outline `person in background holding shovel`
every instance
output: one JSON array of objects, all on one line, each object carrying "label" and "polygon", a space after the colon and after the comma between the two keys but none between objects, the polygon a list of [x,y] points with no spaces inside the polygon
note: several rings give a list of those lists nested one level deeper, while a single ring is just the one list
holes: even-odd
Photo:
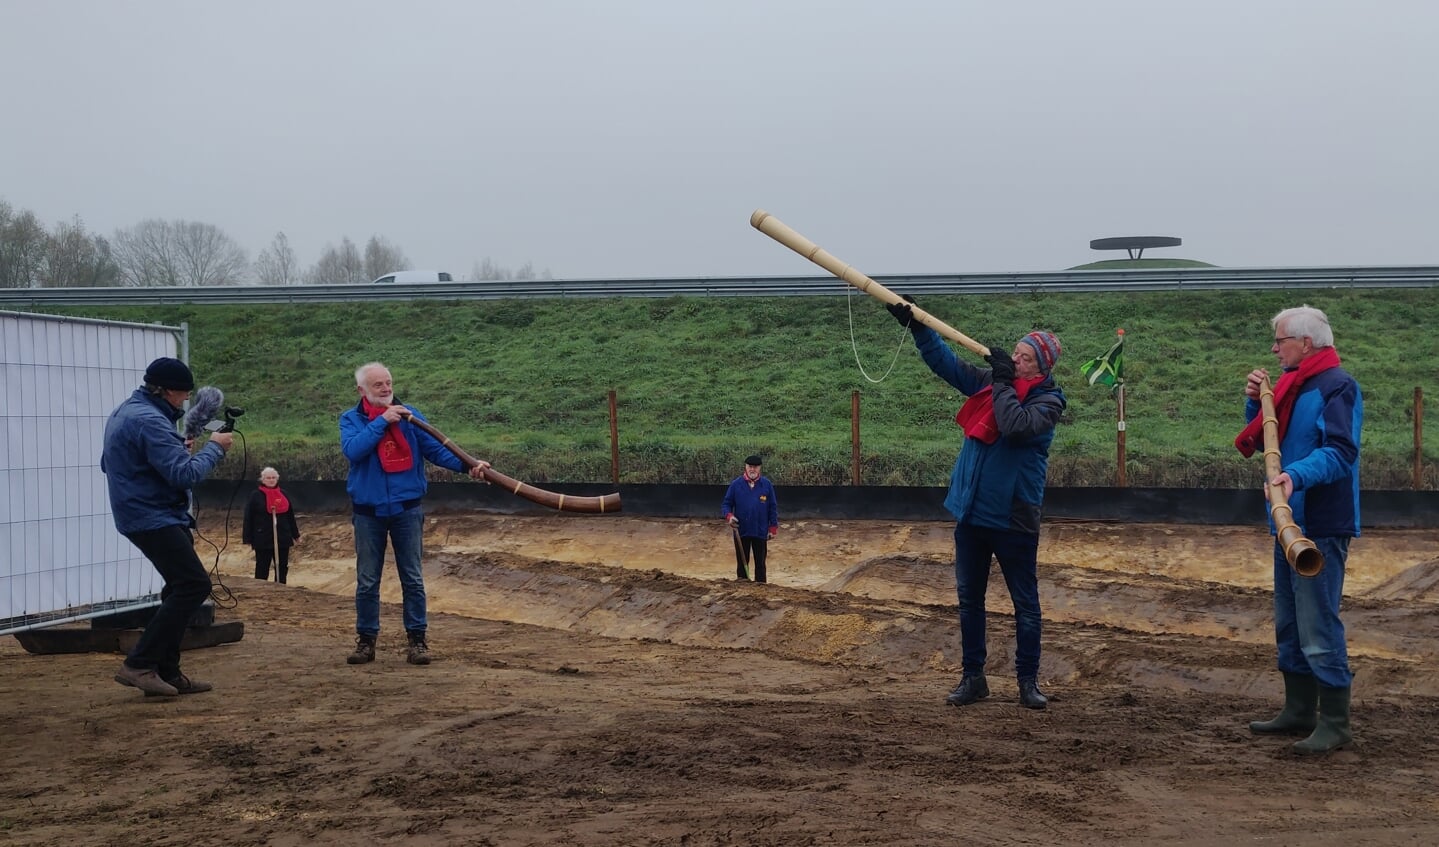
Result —
[{"label": "person in background holding shovel", "polygon": [[285,584],[287,580],[290,548],[301,539],[291,502],[278,486],[279,474],[273,467],[267,467],[261,471],[259,488],[251,494],[244,514],[242,542],[252,547],[255,554],[255,578],[262,581],[269,580],[271,562],[275,563],[275,575],[278,583]]},{"label": "person in background holding shovel", "polygon": [[722,512],[737,540],[736,551],[737,579],[748,580],[747,565],[752,554],[754,562],[754,581],[760,583],[767,582],[766,571],[767,541],[775,537],[780,526],[774,486],[768,478],[761,475],[762,458],[758,455],[751,455],[745,459],[744,473],[730,483],[722,502]]}]

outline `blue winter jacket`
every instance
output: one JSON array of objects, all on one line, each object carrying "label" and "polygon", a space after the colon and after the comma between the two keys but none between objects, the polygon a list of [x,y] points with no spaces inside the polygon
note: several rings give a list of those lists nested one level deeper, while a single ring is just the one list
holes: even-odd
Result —
[{"label": "blue winter jacket", "polygon": [[205,478],[224,457],[224,451],[217,443],[209,442],[192,455],[185,447],[184,440],[175,425],[184,415],[160,397],[142,389],[137,390],[116,408],[107,421],[104,432],[100,467],[106,478],[112,516],[117,530],[124,534],[153,530],[171,526],[193,526],[189,511],[191,487]]},{"label": "blue winter jacket", "polygon": [[[993,403],[1000,436],[992,445],[966,435],[952,471],[950,486],[944,505],[960,524],[1038,535],[1047,473],[1048,452],[1056,425],[1067,403],[1063,392],[1050,377],[1030,390],[1021,404],[1011,384],[994,384]],[[968,397],[993,384],[992,370],[967,364],[958,358],[938,333],[924,326],[914,328],[915,343],[922,357],[933,372]]]},{"label": "blue winter jacket", "polygon": [[733,513],[739,520],[739,531],[742,538],[766,538],[770,527],[778,527],[779,523],[777,504],[774,487],[769,478],[761,475],[753,487],[742,475],[730,483],[722,502],[722,517]]},{"label": "blue winter jacket", "polygon": [[[378,517],[397,515],[421,499],[428,489],[423,460],[459,473],[467,471],[462,461],[431,435],[403,420],[397,423],[408,443],[411,454],[415,460],[409,470],[398,472],[387,472],[382,469],[376,449],[389,423],[380,417],[370,420],[361,407],[362,400],[339,417],[340,441],[343,453],[351,465],[347,478],[347,491],[354,505],[371,508]],[[417,420],[428,421],[418,410],[404,405]]]},{"label": "blue winter jacket", "polygon": [[[1294,490],[1288,501],[1295,521],[1307,538],[1359,536],[1359,452],[1363,415],[1362,393],[1355,379],[1342,368],[1330,368],[1309,378],[1300,386],[1280,448],[1282,470],[1292,477]],[[1247,398],[1245,411],[1246,421],[1250,421],[1261,412],[1261,404],[1257,399]],[[1275,532],[1271,515],[1270,529]]]}]

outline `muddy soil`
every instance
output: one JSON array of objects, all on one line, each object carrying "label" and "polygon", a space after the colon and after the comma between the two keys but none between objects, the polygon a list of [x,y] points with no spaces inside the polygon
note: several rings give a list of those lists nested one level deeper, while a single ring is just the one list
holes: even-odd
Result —
[{"label": "muddy soil", "polygon": [[241,642],[186,653],[186,671],[217,685],[213,694],[147,699],[110,681],[118,655],[29,655],[10,637],[0,643],[0,845],[598,845],[1120,844],[1419,844],[1439,842],[1439,670],[1439,531],[1370,531],[1352,546],[1344,604],[1353,664],[1355,745],[1317,761],[1291,755],[1288,739],[1251,737],[1246,722],[1272,715],[1282,696],[1271,643],[1269,540],[1258,528],[1075,523],[1046,525],[1039,559],[1046,621],[1041,682],[1052,702],[1042,713],[1018,708],[1011,670],[1014,626],[998,575],[990,589],[990,699],[960,710],[943,703],[959,665],[948,523],[787,521],[771,548],[769,585],[737,581],[729,532],[717,522],[596,516],[527,517],[435,513],[426,531],[432,666],[405,663],[397,580],[387,570],[379,660],[363,666],[344,664],[353,640],[353,545],[344,516],[304,514],[288,586],[254,581],[250,552],[203,515],[200,555],[217,566],[222,619],[245,622]]}]

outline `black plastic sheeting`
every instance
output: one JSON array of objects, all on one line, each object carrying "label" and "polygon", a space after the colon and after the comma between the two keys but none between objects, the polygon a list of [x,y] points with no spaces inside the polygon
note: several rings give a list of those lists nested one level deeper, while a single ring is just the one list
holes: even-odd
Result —
[{"label": "black plastic sheeting", "polygon": [[[1265,523],[1263,496],[1259,490],[1085,487],[1047,489],[1044,519],[1144,523],[1168,523],[1220,525],[1259,525]],[[952,519],[942,505],[946,489],[937,487],[829,486],[776,486],[781,521],[799,519],[929,521]],[[541,487],[571,496],[595,496],[620,491],[623,515],[645,517],[719,518],[724,485],[623,485],[555,483]],[[1361,525],[1379,528],[1439,528],[1439,492],[1431,491],[1361,491]],[[432,510],[471,510],[498,514],[541,515],[554,512],[495,486],[472,482],[437,482],[430,485],[425,505]],[[299,513],[347,512],[350,505],[343,482],[281,481]],[[204,514],[233,507],[236,522],[255,482],[210,480],[196,487],[196,506]]]}]

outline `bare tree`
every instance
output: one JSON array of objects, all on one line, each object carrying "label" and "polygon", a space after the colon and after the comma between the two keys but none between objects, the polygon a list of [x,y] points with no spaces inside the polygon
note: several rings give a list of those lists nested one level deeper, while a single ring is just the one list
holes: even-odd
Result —
[{"label": "bare tree", "polygon": [[78,214],[72,221],[59,223],[48,240],[44,264],[41,274],[41,284],[47,287],[101,287],[118,285],[120,270],[112,255],[110,245],[102,236],[90,236]]},{"label": "bare tree", "polygon": [[189,286],[236,285],[242,283],[248,270],[248,262],[243,249],[214,225],[180,220],[169,222],[151,218],[128,230],[116,231],[114,250],[123,283],[132,286]]},{"label": "bare tree", "polygon": [[178,286],[179,282],[169,223],[158,219],[148,219],[127,230],[117,230],[114,239],[114,247],[116,260],[121,270],[122,285],[134,287],[159,286]]},{"label": "bare tree", "polygon": [[0,201],[0,288],[27,288],[39,286],[47,243],[49,237],[33,213],[27,210],[16,213],[6,201]]},{"label": "bare tree", "polygon": [[306,281],[313,284],[362,283],[371,281],[374,277],[367,277],[365,265],[355,244],[346,235],[338,248],[327,244],[320,258],[306,273]]},{"label": "bare tree", "polygon": [[499,281],[512,280],[529,281],[539,279],[549,280],[553,278],[551,274],[547,269],[537,273],[531,262],[527,262],[516,271],[496,264],[487,256],[480,262],[476,262],[472,267],[470,275],[470,281]]},{"label": "bare tree", "polygon": [[472,281],[498,281],[511,279],[513,275],[509,270],[495,264],[488,256],[487,257],[473,265],[470,276]]},{"label": "bare tree", "polygon": [[370,281],[391,272],[407,268],[409,261],[400,249],[383,238],[373,235],[367,243],[364,254],[364,271],[365,281]]},{"label": "bare tree", "polygon": [[254,266],[255,277],[261,285],[288,285],[297,284],[300,280],[296,257],[285,232],[277,233],[272,243],[257,256]]},{"label": "bare tree", "polygon": [[216,226],[206,223],[177,221],[174,228],[183,277],[189,286],[210,286],[237,285],[244,282],[249,268],[249,262],[244,249]]}]

